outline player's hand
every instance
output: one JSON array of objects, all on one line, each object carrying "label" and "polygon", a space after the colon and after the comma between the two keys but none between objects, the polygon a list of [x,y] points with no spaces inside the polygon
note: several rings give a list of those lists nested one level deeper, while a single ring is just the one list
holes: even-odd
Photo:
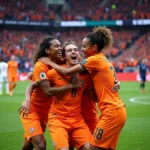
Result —
[{"label": "player's hand", "polygon": [[115,84],[112,89],[115,93],[116,92],[119,91],[120,87],[120,81],[117,80],[113,83]]},{"label": "player's hand", "polygon": [[18,111],[20,112],[18,113],[24,117],[25,115],[27,117],[29,112],[30,106],[30,100],[25,100],[22,105],[19,109]]},{"label": "player's hand", "polygon": [[79,88],[83,87],[84,83],[84,80],[82,79],[78,79],[77,81],[73,86],[73,88]]},{"label": "player's hand", "polygon": [[29,72],[27,75],[27,79],[32,80],[33,72]]},{"label": "player's hand", "polygon": [[70,81],[69,81],[72,85],[76,85],[78,82],[78,75],[77,74],[73,74],[72,76],[71,74]]},{"label": "player's hand", "polygon": [[43,57],[38,60],[42,62],[46,65],[49,65],[52,61],[51,62],[50,58],[46,57]]}]

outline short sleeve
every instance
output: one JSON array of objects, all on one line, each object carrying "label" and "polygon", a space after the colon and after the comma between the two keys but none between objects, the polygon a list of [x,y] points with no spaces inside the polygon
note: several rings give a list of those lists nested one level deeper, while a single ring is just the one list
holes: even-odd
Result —
[{"label": "short sleeve", "polygon": [[54,69],[52,69],[47,72],[47,76],[51,81],[53,79],[54,73]]},{"label": "short sleeve", "polygon": [[34,78],[36,81],[37,81],[45,79],[48,79],[47,75],[47,71],[48,71],[46,67],[47,66],[41,65],[35,65],[34,72],[33,70]]},{"label": "short sleeve", "polygon": [[96,58],[91,56],[92,57],[90,57],[86,59],[85,59],[80,63],[83,68],[89,71],[97,70],[97,59]]}]

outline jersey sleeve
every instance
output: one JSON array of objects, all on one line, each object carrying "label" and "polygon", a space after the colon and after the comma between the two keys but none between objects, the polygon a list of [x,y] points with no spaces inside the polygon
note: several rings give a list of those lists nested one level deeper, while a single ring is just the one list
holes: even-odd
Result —
[{"label": "jersey sleeve", "polygon": [[48,79],[52,82],[52,81],[56,75],[55,72],[55,71],[56,70],[52,69],[48,71],[47,74]]},{"label": "jersey sleeve", "polygon": [[48,79],[47,74],[47,70],[45,66],[43,65],[36,65],[34,69],[33,75],[34,73],[34,79],[37,81],[45,79]]},{"label": "jersey sleeve", "polygon": [[80,63],[83,68],[90,72],[90,71],[95,70],[97,70],[97,60],[93,57],[92,56],[90,57],[86,59],[85,59]]}]

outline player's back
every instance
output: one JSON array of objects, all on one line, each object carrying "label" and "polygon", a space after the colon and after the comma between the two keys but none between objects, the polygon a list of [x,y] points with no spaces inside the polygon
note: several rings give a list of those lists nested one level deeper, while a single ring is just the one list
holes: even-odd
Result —
[{"label": "player's back", "polygon": [[[76,92],[75,96],[73,96],[72,91],[73,90],[69,90],[65,92],[58,94],[54,98],[54,100],[51,106],[51,112],[56,114],[61,117],[81,117],[81,105],[83,94],[84,91],[88,82],[89,78],[90,77],[86,75],[84,76],[79,76],[79,78],[83,79],[85,84],[84,85],[82,88],[78,88]],[[48,77],[52,86],[57,87],[63,86],[68,84],[69,82],[70,77],[66,76],[63,76],[59,74],[53,69],[49,71],[48,72]]]},{"label": "player's back", "polygon": [[0,75],[3,75],[1,76],[7,77],[8,69],[8,64],[5,62],[0,62]]},{"label": "player's back", "polygon": [[111,63],[110,63],[104,55],[105,54],[99,53],[101,54],[97,54],[86,59],[84,63],[83,61],[83,64],[86,68],[91,74],[95,89],[98,99],[98,105],[101,111],[102,111],[109,107],[110,108],[120,107],[124,105],[122,101],[119,96],[119,94],[118,92],[114,92],[113,93],[112,88],[114,85],[114,81],[117,79],[116,76],[115,70]]}]

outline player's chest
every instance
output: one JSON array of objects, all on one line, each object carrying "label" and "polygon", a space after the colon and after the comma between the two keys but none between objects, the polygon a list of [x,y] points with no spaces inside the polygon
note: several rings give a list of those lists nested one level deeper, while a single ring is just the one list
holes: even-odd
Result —
[{"label": "player's chest", "polygon": [[145,64],[141,64],[141,70],[146,70],[146,65]]},{"label": "player's chest", "polygon": [[11,69],[12,68],[15,68],[19,65],[15,62],[14,62],[10,64]]},{"label": "player's chest", "polygon": [[54,77],[56,78],[51,79],[53,80],[49,82],[51,82],[53,86],[57,86],[58,87],[63,86],[69,83],[70,79],[70,77],[64,76],[66,77],[58,76],[58,75]]}]

